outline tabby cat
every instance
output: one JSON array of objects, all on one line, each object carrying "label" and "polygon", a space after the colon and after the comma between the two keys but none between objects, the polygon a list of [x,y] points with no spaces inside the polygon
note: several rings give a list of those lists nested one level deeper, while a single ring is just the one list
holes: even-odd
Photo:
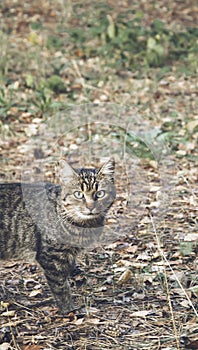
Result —
[{"label": "tabby cat", "polygon": [[96,240],[102,233],[106,214],[111,206],[115,198],[114,173],[114,160],[109,158],[99,169],[91,168],[74,169],[64,160],[59,161],[59,169],[60,185],[45,182],[29,184],[25,183],[0,183],[0,259],[18,258],[23,259],[35,258],[43,269],[47,281],[53,295],[62,313],[67,312],[73,308],[69,287],[67,279],[74,267],[76,256],[80,249],[90,244],[92,240]]}]

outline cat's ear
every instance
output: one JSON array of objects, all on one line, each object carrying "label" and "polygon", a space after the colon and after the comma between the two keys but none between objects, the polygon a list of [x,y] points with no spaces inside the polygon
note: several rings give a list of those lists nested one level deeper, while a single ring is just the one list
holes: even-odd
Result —
[{"label": "cat's ear", "polygon": [[71,178],[77,175],[75,171],[64,159],[60,159],[57,165],[57,170],[60,182],[67,182],[71,181]]},{"label": "cat's ear", "polygon": [[114,158],[111,158],[107,160],[102,166],[99,170],[98,175],[101,176],[108,176],[113,179],[114,178],[115,162]]}]

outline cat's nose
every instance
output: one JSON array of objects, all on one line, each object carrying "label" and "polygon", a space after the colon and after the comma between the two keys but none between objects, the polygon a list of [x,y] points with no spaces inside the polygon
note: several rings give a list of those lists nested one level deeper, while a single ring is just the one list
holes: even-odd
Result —
[{"label": "cat's nose", "polygon": [[89,208],[90,214],[93,210],[95,206],[94,203],[94,202],[86,202],[86,206],[88,210]]}]

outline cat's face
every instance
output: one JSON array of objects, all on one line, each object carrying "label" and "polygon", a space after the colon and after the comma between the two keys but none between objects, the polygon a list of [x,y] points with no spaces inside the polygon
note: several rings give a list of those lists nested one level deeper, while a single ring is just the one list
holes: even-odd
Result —
[{"label": "cat's face", "polygon": [[62,187],[61,202],[62,210],[70,221],[80,225],[80,224],[85,225],[100,221],[104,218],[106,213],[112,204],[115,198],[114,171],[115,163],[113,159],[109,159],[100,169],[73,169],[65,160],[61,160],[59,164],[60,179]]}]

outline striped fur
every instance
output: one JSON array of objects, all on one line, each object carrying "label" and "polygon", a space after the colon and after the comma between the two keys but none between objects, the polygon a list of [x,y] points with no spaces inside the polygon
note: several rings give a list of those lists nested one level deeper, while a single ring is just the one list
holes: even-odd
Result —
[{"label": "striped fur", "polygon": [[81,246],[86,247],[102,233],[105,217],[115,198],[114,175],[114,162],[111,158],[99,169],[73,169],[66,161],[61,160],[59,166],[60,185],[45,183],[24,184],[16,183],[0,184],[0,259],[19,258],[29,259],[36,258],[43,269],[44,273],[53,295],[59,307],[62,312],[67,312],[73,308],[67,279],[74,267],[76,256]]}]

